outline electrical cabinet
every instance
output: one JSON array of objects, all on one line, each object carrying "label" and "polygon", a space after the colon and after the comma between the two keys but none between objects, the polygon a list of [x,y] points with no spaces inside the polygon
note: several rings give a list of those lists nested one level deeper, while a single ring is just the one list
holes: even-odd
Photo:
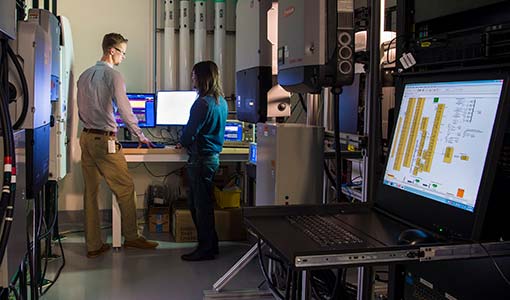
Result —
[{"label": "electrical cabinet", "polygon": [[323,188],[324,138],[324,128],[320,127],[301,124],[277,124],[257,123],[257,153],[256,196],[255,205],[315,204],[322,203]]},{"label": "electrical cabinet", "polygon": [[0,3],[0,37],[4,36],[10,39],[16,39],[16,22],[15,7],[16,3],[15,0],[2,0]]}]

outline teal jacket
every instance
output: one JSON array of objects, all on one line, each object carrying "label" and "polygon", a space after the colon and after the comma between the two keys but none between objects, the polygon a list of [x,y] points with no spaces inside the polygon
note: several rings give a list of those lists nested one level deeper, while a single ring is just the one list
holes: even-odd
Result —
[{"label": "teal jacket", "polygon": [[222,97],[219,98],[219,102],[217,105],[215,98],[211,96],[207,96],[197,98],[191,108],[190,112],[190,116],[187,124],[184,128],[180,140],[181,145],[186,148],[191,156],[205,156],[222,152],[224,140],[224,133],[228,112],[228,108],[226,100]]}]

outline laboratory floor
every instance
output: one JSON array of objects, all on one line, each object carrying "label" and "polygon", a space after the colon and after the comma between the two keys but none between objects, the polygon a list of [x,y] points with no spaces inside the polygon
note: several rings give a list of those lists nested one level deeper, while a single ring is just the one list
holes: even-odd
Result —
[{"label": "laboratory floor", "polygon": [[[234,264],[249,250],[250,246],[247,242],[220,242],[220,255],[215,260],[199,262],[186,262],[181,260],[180,256],[192,250],[196,243],[174,243],[170,234],[151,234],[145,233],[146,237],[160,242],[160,246],[154,250],[123,249],[117,250],[112,250],[97,258],[89,259],[85,256],[86,252],[84,242],[83,232],[66,231],[61,229],[65,236],[63,243],[65,258],[65,267],[55,285],[41,298],[51,300],[92,300],[113,299],[134,300],[181,299],[185,300],[204,299],[204,290],[212,290],[212,285]],[[226,290],[255,289],[263,281],[263,277],[255,258],[225,287]],[[56,259],[49,263],[48,270],[45,278],[52,279],[62,260]],[[111,229],[107,228],[103,230],[105,238],[111,243]],[[54,254],[59,254],[59,249],[55,244],[53,248]],[[72,228],[73,224],[64,224],[60,227]]]}]

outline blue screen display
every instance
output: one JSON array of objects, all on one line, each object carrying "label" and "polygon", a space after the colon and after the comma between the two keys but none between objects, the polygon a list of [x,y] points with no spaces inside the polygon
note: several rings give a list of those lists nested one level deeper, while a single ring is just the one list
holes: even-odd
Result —
[{"label": "blue screen display", "polygon": [[226,123],[224,135],[224,140],[227,141],[236,141],[240,142],[243,141],[243,127],[242,123],[238,122],[231,122],[227,121]]},{"label": "blue screen display", "polygon": [[249,162],[253,164],[256,164],[257,160],[257,144],[255,143],[251,143],[249,149]]},{"label": "blue screen display", "polygon": [[[133,113],[137,118],[139,122],[138,125],[140,127],[155,127],[156,123],[155,110],[155,94],[137,93],[128,93],[127,96],[130,102],[132,109]],[[120,128],[125,126],[121,117],[117,109],[116,108],[114,113],[117,124]]]}]

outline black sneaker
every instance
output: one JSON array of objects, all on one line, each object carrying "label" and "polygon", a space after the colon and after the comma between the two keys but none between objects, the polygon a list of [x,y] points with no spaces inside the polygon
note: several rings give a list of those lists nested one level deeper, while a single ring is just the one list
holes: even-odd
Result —
[{"label": "black sneaker", "polygon": [[198,261],[213,260],[215,257],[213,253],[201,251],[202,250],[196,250],[190,253],[186,254],[185,254],[181,256],[181,259],[185,261]]}]

